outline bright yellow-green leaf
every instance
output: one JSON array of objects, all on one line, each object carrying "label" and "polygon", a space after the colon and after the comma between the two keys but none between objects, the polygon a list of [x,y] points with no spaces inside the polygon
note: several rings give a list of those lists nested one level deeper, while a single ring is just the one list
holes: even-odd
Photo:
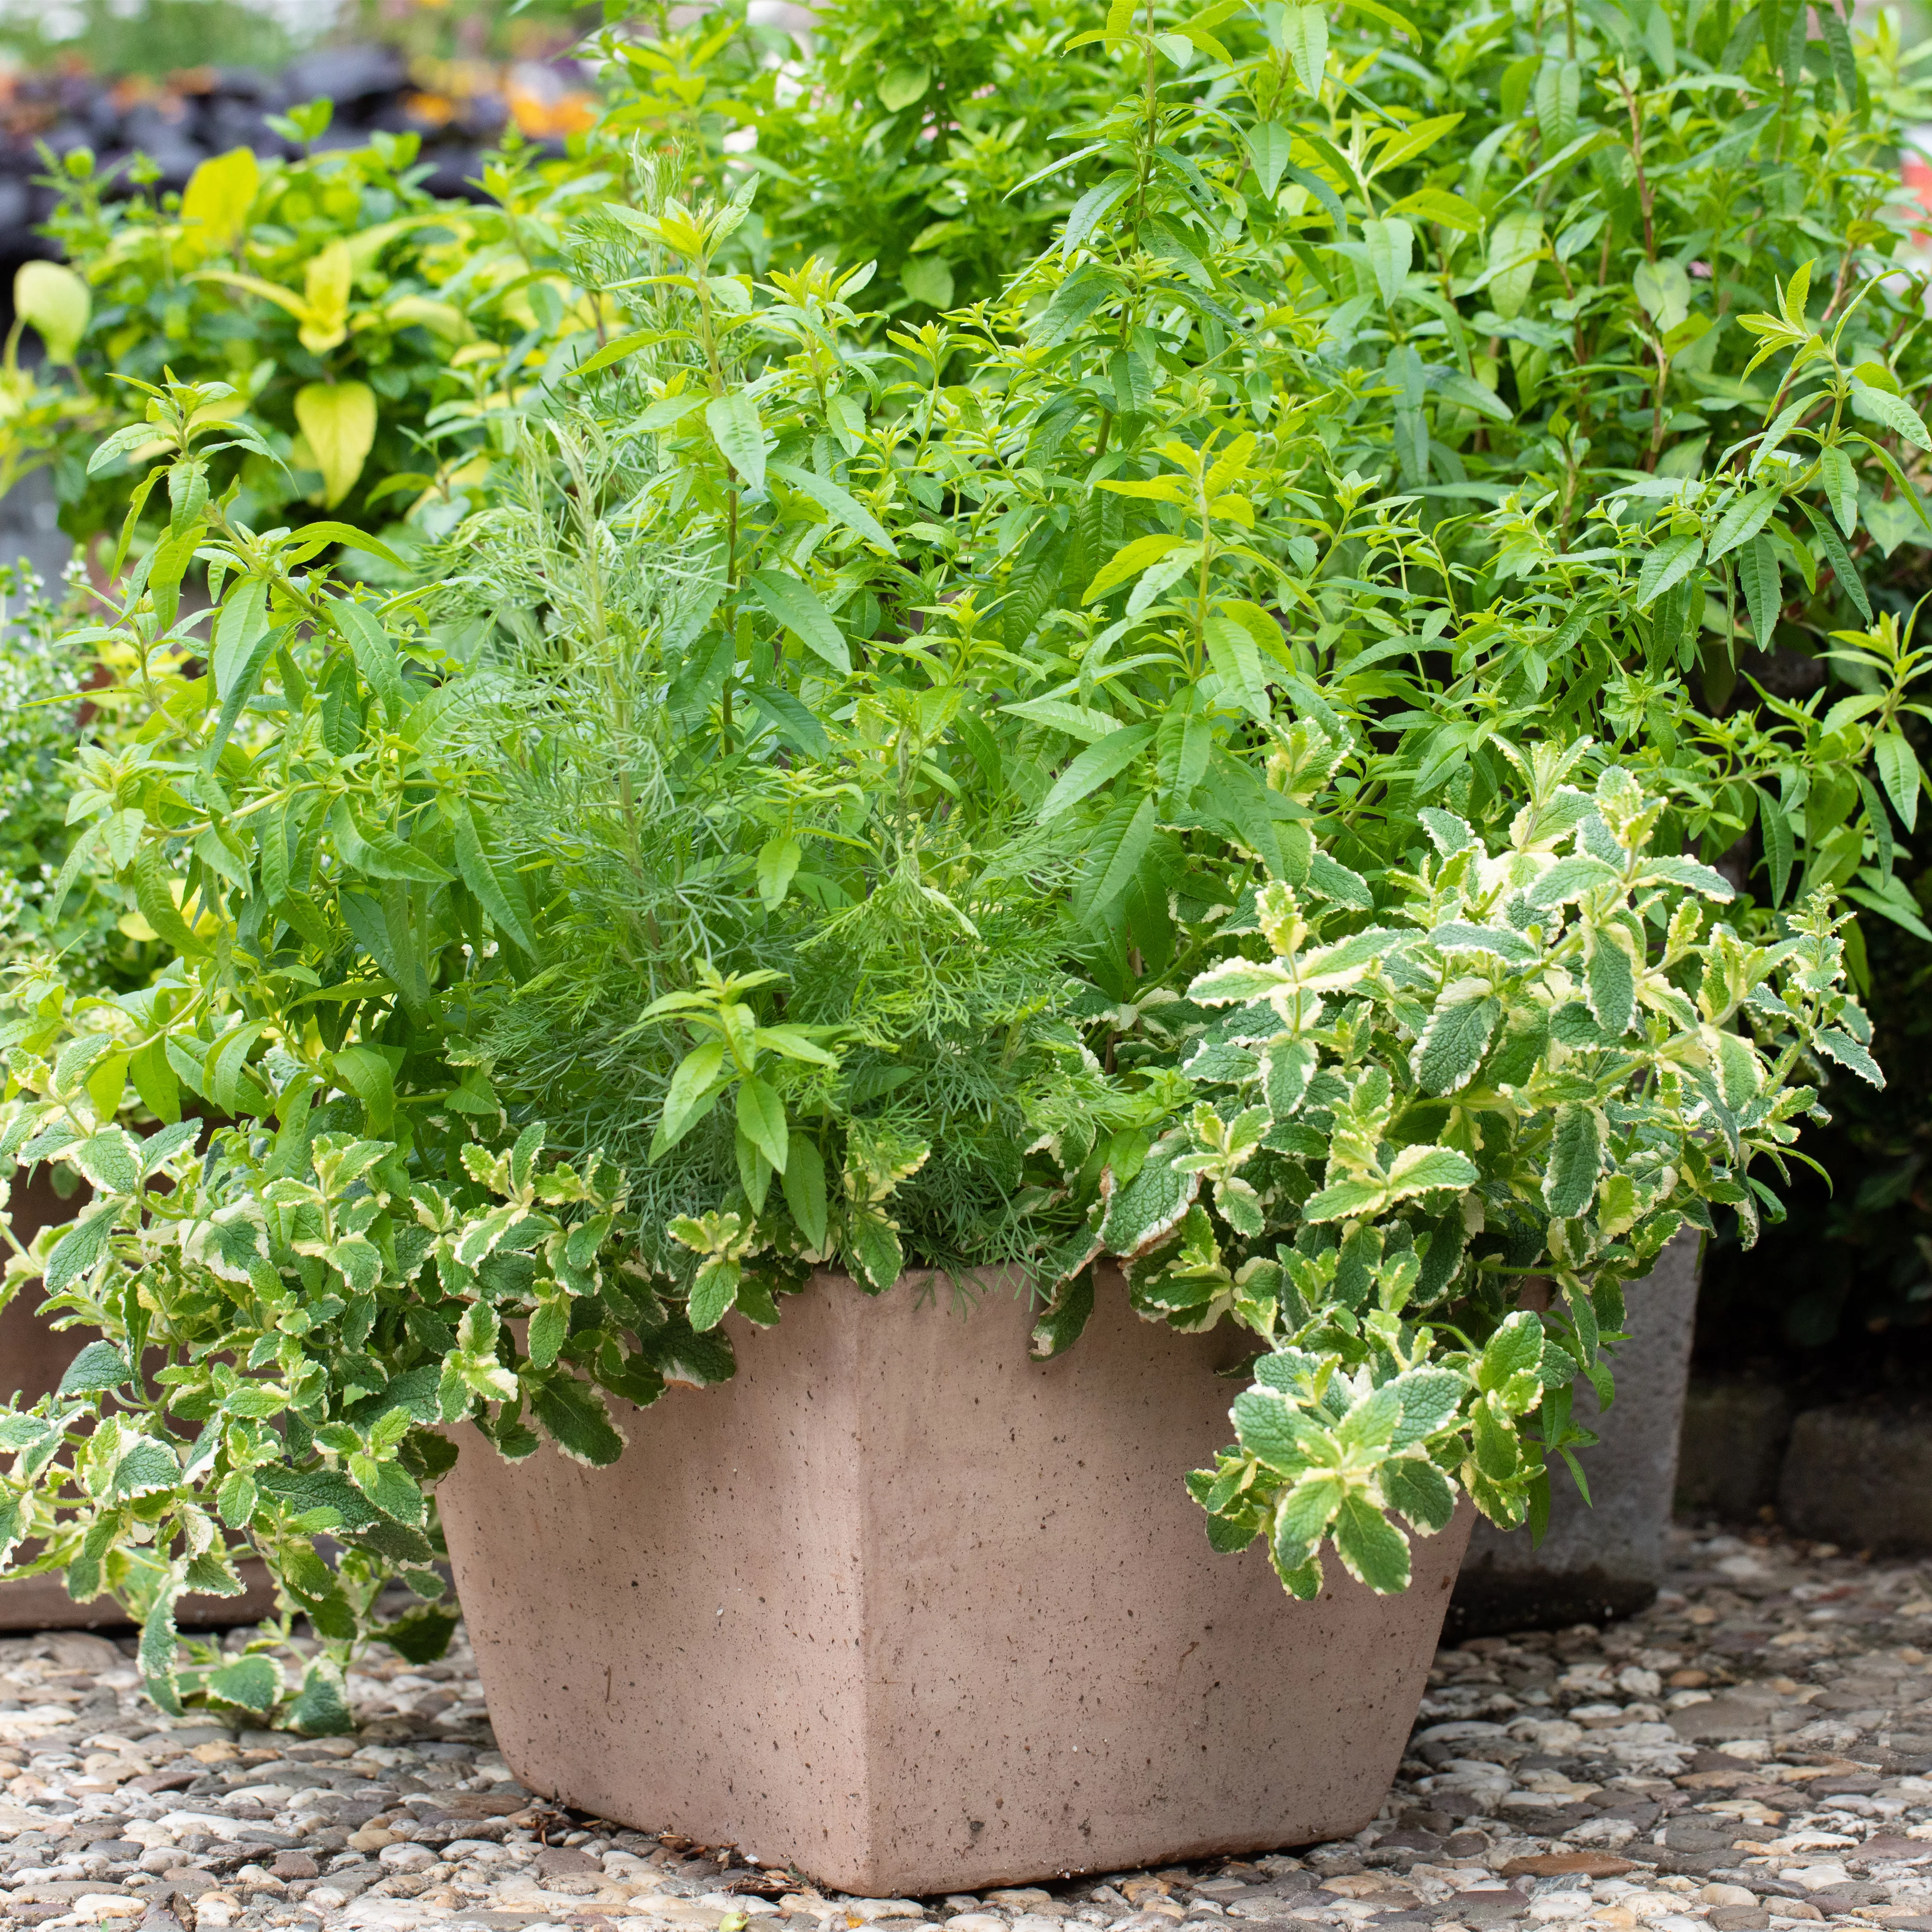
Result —
[{"label": "bright yellow-green leaf", "polygon": [[1389,133],[1384,139],[1384,145],[1370,172],[1371,178],[1418,157],[1457,125],[1463,117],[1460,112],[1430,118],[1415,123],[1405,130]]},{"label": "bright yellow-green leaf", "polygon": [[1432,188],[1422,190],[1396,203],[1393,212],[1418,218],[1470,234],[1479,231],[1484,222],[1480,209],[1464,197],[1446,189]]},{"label": "bright yellow-green leaf", "polygon": [[1084,594],[1082,602],[1090,604],[1151,566],[1184,541],[1178,535],[1161,533],[1138,538],[1120,550],[1091,581]]},{"label": "bright yellow-green leaf", "polygon": [[201,163],[195,170],[183,192],[180,214],[184,231],[178,247],[177,256],[184,264],[233,250],[241,238],[260,187],[260,170],[254,154],[244,146]]},{"label": "bright yellow-green leaf", "polygon": [[352,262],[347,243],[338,239],[320,251],[308,264],[304,283],[304,314],[298,334],[302,346],[318,356],[341,343],[346,337]]},{"label": "bright yellow-green leaf", "polygon": [[16,316],[39,333],[50,362],[71,364],[91,316],[91,297],[86,283],[70,269],[50,262],[32,260],[17,270],[14,284],[14,306]]},{"label": "bright yellow-green leaf", "polygon": [[879,99],[889,112],[896,112],[922,99],[930,82],[929,69],[916,63],[902,63],[890,68],[878,83]]},{"label": "bright yellow-green leaf", "polygon": [[368,386],[361,382],[317,383],[307,384],[295,397],[295,414],[324,479],[324,506],[332,508],[342,501],[357,481],[374,442],[377,420],[375,394]]},{"label": "bright yellow-green leaf", "polygon": [[405,296],[387,307],[383,316],[391,326],[398,328],[420,325],[446,340],[460,343],[473,340],[474,331],[464,314],[453,304],[420,296]]}]

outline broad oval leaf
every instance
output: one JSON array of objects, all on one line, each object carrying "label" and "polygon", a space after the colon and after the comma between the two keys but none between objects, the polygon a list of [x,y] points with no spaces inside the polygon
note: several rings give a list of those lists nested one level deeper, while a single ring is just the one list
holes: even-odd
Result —
[{"label": "broad oval leaf", "polygon": [[324,506],[333,508],[346,497],[359,477],[374,443],[378,421],[375,392],[360,381],[336,383],[313,382],[303,386],[293,400],[296,417],[322,477]]}]

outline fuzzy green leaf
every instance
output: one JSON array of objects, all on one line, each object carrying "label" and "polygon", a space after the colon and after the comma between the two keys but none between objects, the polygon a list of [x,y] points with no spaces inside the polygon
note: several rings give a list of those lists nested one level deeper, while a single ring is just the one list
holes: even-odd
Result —
[{"label": "fuzzy green leaf", "polygon": [[586,1466],[602,1467],[616,1461],[625,1445],[625,1437],[612,1424],[602,1395],[588,1384],[562,1372],[555,1372],[538,1385],[530,1400],[533,1415],[547,1436],[564,1455]]},{"label": "fuzzy green leaf", "polygon": [[1553,1215],[1571,1219],[1583,1213],[1594,1196],[1603,1154],[1601,1124],[1594,1110],[1580,1102],[1566,1102],[1557,1108],[1552,1132],[1550,1156],[1541,1190],[1544,1202]]},{"label": "fuzzy green leaf", "polygon": [[274,1705],[284,1690],[280,1672],[273,1660],[262,1654],[241,1657],[212,1672],[205,1682],[207,1694],[213,1700],[261,1715],[268,1712]]},{"label": "fuzzy green leaf", "polygon": [[1629,1028],[1636,1012],[1635,979],[1630,956],[1605,928],[1588,924],[1586,928],[1585,995],[1591,1012],[1605,1032],[1618,1036]]},{"label": "fuzzy green leaf", "polygon": [[1498,1000],[1487,997],[1438,1006],[1412,1052],[1410,1065],[1424,1092],[1437,1096],[1456,1091],[1467,1083],[1482,1063],[1502,1010]]}]

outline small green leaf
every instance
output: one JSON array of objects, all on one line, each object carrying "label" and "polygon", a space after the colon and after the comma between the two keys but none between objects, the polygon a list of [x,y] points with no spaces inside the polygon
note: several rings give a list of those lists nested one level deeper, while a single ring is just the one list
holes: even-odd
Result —
[{"label": "small green leaf", "polygon": [[897,112],[913,105],[923,98],[930,84],[930,70],[926,65],[913,63],[900,63],[888,68],[879,80],[878,92],[881,104],[890,112]]},{"label": "small green leaf", "polygon": [[440,801],[442,812],[451,826],[454,852],[462,880],[501,932],[526,954],[534,956],[536,949],[529,932],[529,909],[523,886],[513,867],[499,865],[482,845],[470,806],[466,801],[446,796]]},{"label": "small green leaf", "polygon": [[260,1714],[266,1714],[274,1706],[284,1688],[280,1670],[272,1659],[262,1654],[242,1656],[212,1672],[205,1682],[207,1694],[214,1700]]},{"label": "small green leaf", "polygon": [[268,585],[264,578],[252,577],[237,580],[224,600],[214,624],[210,663],[218,696],[225,700],[233,689],[242,668],[268,628],[267,611]]},{"label": "small green leaf", "polygon": [[704,420],[715,443],[739,478],[752,490],[762,491],[765,485],[766,454],[764,427],[755,400],[743,390],[714,398],[705,407]]},{"label": "small green leaf", "polygon": [[1780,611],[1782,594],[1780,567],[1774,547],[1763,534],[1752,537],[1739,550],[1736,568],[1758,649],[1767,650]]},{"label": "small green leaf", "polygon": [[1252,716],[1265,720],[1270,714],[1270,705],[1260,658],[1253,638],[1246,628],[1216,611],[1208,615],[1203,626],[1204,638],[1213,666],[1231,696]]},{"label": "small green leaf", "polygon": [[1669,536],[1646,554],[1640,574],[1635,601],[1637,609],[1644,610],[1684,578],[1702,560],[1702,542],[1697,534],[1692,532]]},{"label": "small green leaf", "polygon": [[1157,533],[1137,538],[1120,550],[1088,584],[1082,599],[1083,604],[1094,604],[1181,547],[1187,541],[1178,534]]},{"label": "small green leaf", "polygon": [[1632,289],[1644,311],[1650,317],[1660,335],[1667,335],[1688,318],[1691,297],[1691,286],[1688,274],[1680,263],[1666,260],[1640,262],[1632,275]]},{"label": "small green leaf", "polygon": [[721,1086],[725,1051],[719,1042],[707,1041],[687,1054],[674,1072],[666,1095],[659,1126],[652,1147],[653,1160],[674,1145],[709,1111]]},{"label": "small green leaf", "polygon": [[1706,560],[1714,564],[1732,550],[1748,542],[1764,526],[1783,500],[1780,490],[1763,487],[1750,491],[1732,502],[1722,514],[1711,536]]},{"label": "small green leaf", "polygon": [[1405,287],[1414,252],[1414,231],[1408,223],[1398,216],[1378,220],[1367,220],[1360,224],[1370,271],[1384,305],[1393,308]]},{"label": "small green leaf", "polygon": [[1796,844],[1790,822],[1781,803],[1763,788],[1757,788],[1757,796],[1763,850],[1772,889],[1772,903],[1774,908],[1783,902],[1793,863]]},{"label": "small green leaf", "polygon": [[1873,754],[1886,792],[1906,832],[1913,830],[1922,776],[1917,758],[1908,741],[1895,728],[1880,733],[1874,741]]},{"label": "small green leaf", "polygon": [[[780,478],[825,510],[832,522],[848,529],[895,556],[899,553],[890,535],[875,517],[841,486],[810,471],[789,464],[772,461],[766,465],[770,474]],[[856,414],[856,406],[842,397],[834,397],[832,404],[843,403]]]},{"label": "small green leaf", "polygon": [[812,1250],[824,1250],[829,1225],[824,1159],[814,1141],[796,1128],[790,1134],[787,1157],[780,1167],[784,1198],[800,1234]]},{"label": "small green leaf", "polygon": [[1088,844],[1088,860],[1079,896],[1082,916],[1091,921],[1103,915],[1123,897],[1155,838],[1157,818],[1154,799],[1147,796],[1135,803],[1124,801],[1096,830]]},{"label": "small green leaf", "polygon": [[1932,451],[1932,440],[1920,416],[1903,397],[1855,380],[1850,386],[1853,413],[1863,421],[1877,424],[1898,434],[1922,450]]},{"label": "small green leaf", "polygon": [[1846,539],[1851,538],[1858,525],[1858,492],[1856,470],[1849,454],[1842,447],[1834,444],[1820,452],[1820,480],[1828,501]]},{"label": "small green leaf", "polygon": [[366,604],[338,597],[327,606],[330,620],[349,644],[362,677],[381,700],[392,724],[400,721],[406,706],[407,694],[394,642],[372,608]]},{"label": "small green leaf", "polygon": [[850,674],[852,664],[845,638],[812,587],[790,572],[774,568],[754,573],[748,586],[769,613],[823,661],[842,675]]},{"label": "small green leaf", "polygon": [[1060,815],[1085,796],[1120,774],[1155,737],[1156,728],[1150,724],[1123,728],[1084,747],[1066,766],[1040,805],[1038,816],[1042,824]]},{"label": "small green leaf", "polygon": [[1492,224],[1488,254],[1490,301],[1496,314],[1507,321],[1516,318],[1526,305],[1544,246],[1543,214],[1532,207],[1508,208]]},{"label": "small green leaf", "polygon": [[760,848],[755,865],[759,898],[768,911],[774,911],[783,902],[802,859],[802,849],[797,839],[788,835],[776,835]]},{"label": "small green leaf", "polygon": [[1259,122],[1247,128],[1244,137],[1252,166],[1264,195],[1273,199],[1290,158],[1293,137],[1287,129],[1272,122]]},{"label": "small green leaf", "polygon": [[776,1171],[782,1173],[788,1161],[789,1140],[784,1104],[776,1090],[757,1075],[748,1075],[740,1081],[736,1099],[737,1125]]},{"label": "small green leaf", "polygon": [[1282,8],[1278,32],[1281,46],[1288,54],[1303,92],[1318,100],[1327,64],[1328,38],[1326,8],[1320,4],[1292,4]]}]

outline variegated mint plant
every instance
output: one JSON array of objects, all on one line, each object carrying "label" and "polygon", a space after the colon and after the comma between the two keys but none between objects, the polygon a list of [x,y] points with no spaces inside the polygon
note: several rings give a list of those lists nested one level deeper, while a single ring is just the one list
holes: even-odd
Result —
[{"label": "variegated mint plant", "polygon": [[[1191,1481],[1224,1550],[1265,1536],[1287,1587],[1304,1597],[1318,1589],[1324,1541],[1353,1574],[1382,1592],[1406,1586],[1410,1553],[1399,1522],[1425,1535],[1448,1524],[1459,1486],[1492,1520],[1514,1526],[1546,1509],[1551,1462],[1594,1439],[1571,1419],[1571,1388],[1580,1375],[1609,1390],[1604,1349],[1622,1330],[1624,1283],[1646,1273],[1679,1228],[1712,1228],[1714,1206],[1733,1208],[1748,1240],[1778,1200],[1754,1168],[1784,1168],[1802,1116],[1816,1114],[1819,1055],[1880,1083],[1828,905],[1810,900],[1774,941],[1747,941],[1718,916],[1732,888],[1716,870],[1652,847],[1665,804],[1613,765],[1587,791],[1570,783],[1589,746],[1510,751],[1527,798],[1496,853],[1455,813],[1423,808],[1427,845],[1380,878],[1380,895],[1330,860],[1310,866],[1304,887],[1272,881],[1244,899],[1221,928],[1228,955],[1192,980],[1184,1007],[1160,1010],[1193,1097],[1130,1179],[1107,1189],[1084,1252],[1120,1258],[1137,1309],[1192,1330],[1232,1314],[1268,1345],[1234,1408],[1238,1442]],[[1072,1277],[1041,1330],[1043,1354],[1072,1339],[1093,1292]]]},{"label": "variegated mint plant", "polygon": [[[144,1624],[140,1658],[151,1695],[171,1712],[189,1703],[323,1731],[349,1726],[342,1675],[358,1648],[375,1638],[420,1663],[440,1654],[455,1624],[434,1564],[441,1550],[425,1488],[455,1460],[445,1427],[474,1416],[505,1456],[526,1456],[544,1438],[586,1464],[613,1461],[624,1442],[592,1381],[641,1404],[656,1400],[668,1374],[698,1384],[728,1376],[733,1355],[616,1266],[623,1181],[607,1162],[579,1168],[545,1155],[541,1125],[499,1149],[459,1134],[443,1178],[431,1178],[399,1141],[357,1131],[368,1110],[278,1048],[255,1065],[263,1111],[281,1123],[216,1127],[191,1119],[136,1136],[118,1118],[125,1070],[156,995],[69,1004],[46,988],[35,1011],[9,1024],[11,1100],[0,1126],[0,1166],[52,1162],[91,1190],[77,1215],[10,1257],[0,1300],[38,1280],[52,1317],[100,1336],[80,1348],[56,1393],[0,1411],[0,1450],[14,1458],[0,1490],[0,1564],[10,1576],[60,1571],[77,1600],[111,1594]],[[183,1594],[240,1594],[243,1556],[260,1558],[280,1592],[281,1619],[238,1658],[177,1642],[174,1606]],[[321,1651],[298,1676],[285,1672],[283,1648],[295,1616],[306,1616]],[[378,1615],[382,1586],[400,1573],[422,1601],[398,1618]],[[333,1566],[314,1546],[324,1531],[342,1546]]]}]

